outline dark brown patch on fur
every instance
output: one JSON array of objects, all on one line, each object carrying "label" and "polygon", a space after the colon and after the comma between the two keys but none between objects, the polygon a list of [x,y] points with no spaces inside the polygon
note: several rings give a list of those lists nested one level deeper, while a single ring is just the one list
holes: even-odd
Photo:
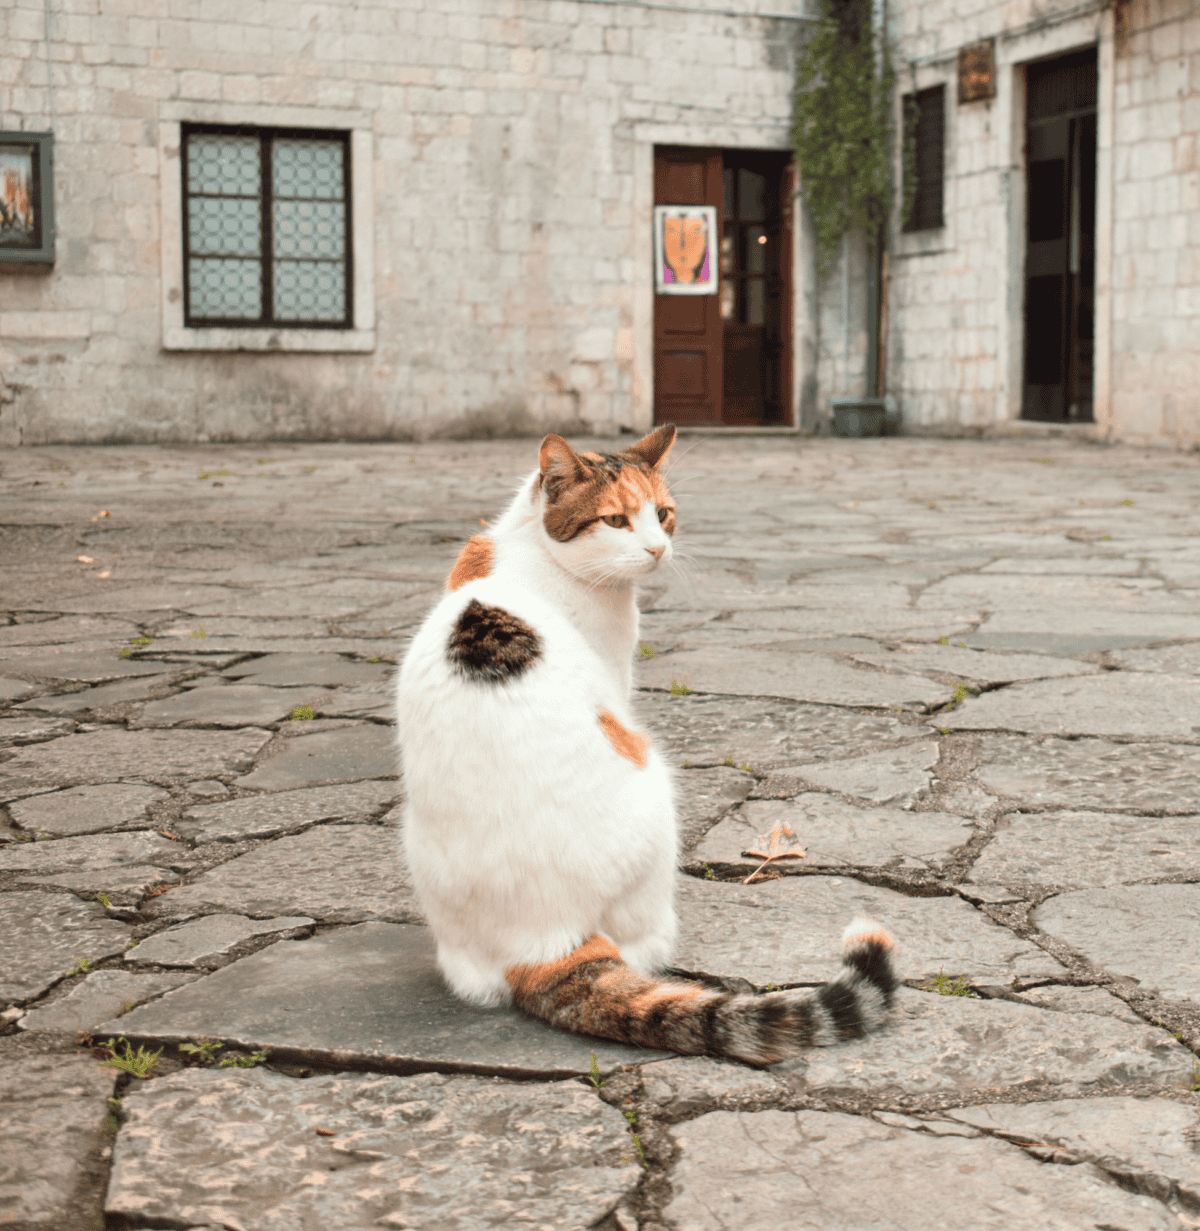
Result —
[{"label": "dark brown patch on fur", "polygon": [[446,586],[449,591],[455,591],[471,581],[486,577],[490,574],[494,548],[492,540],[486,536],[473,536],[464,546],[447,580]]},{"label": "dark brown patch on fur", "polygon": [[667,510],[659,520],[667,534],[673,534],[675,526],[674,503],[658,468],[675,438],[674,426],[665,425],[618,454],[576,453],[564,439],[553,434],[546,437],[541,447],[539,483],[547,498],[543,522],[548,534],[559,542],[566,542],[591,529],[604,515],[636,512],[646,500],[653,500],[659,508]]},{"label": "dark brown patch on fur", "polygon": [[631,762],[640,770],[646,767],[647,753],[651,740],[645,733],[630,731],[609,711],[601,707],[599,711],[599,724],[604,734],[618,754]]},{"label": "dark brown patch on fur", "polygon": [[523,674],[542,654],[541,640],[536,631],[517,617],[499,607],[485,605],[472,598],[454,625],[447,646],[447,657],[467,678],[481,682],[504,682]]}]

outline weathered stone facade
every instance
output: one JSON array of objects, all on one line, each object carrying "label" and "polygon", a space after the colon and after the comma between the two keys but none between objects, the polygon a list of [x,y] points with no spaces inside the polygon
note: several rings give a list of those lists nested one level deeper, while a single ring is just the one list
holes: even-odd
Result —
[{"label": "weathered stone facade", "polygon": [[[51,0],[50,39],[45,39],[42,0],[23,0],[0,15],[0,129],[56,130],[59,260],[51,273],[0,268],[0,442],[385,437],[559,428],[607,433],[650,424],[652,299],[650,235],[653,153],[655,143],[786,149],[795,45],[802,25],[796,0],[760,5],[754,0],[680,6],[565,0],[474,0],[364,4],[335,0],[299,7],[282,0]],[[163,185],[179,172],[170,126],[189,120],[352,130],[374,176],[373,200],[356,203],[356,244],[374,243],[372,303],[361,306],[347,350],[326,353],[246,353],[163,349],[173,267],[164,263]],[[53,62],[53,117],[46,85],[47,45]],[[269,352],[270,338],[248,343]]]},{"label": "weathered stone facade", "polygon": [[[898,400],[908,430],[992,429],[1021,416],[1026,168],[1024,122],[1026,65],[1091,46],[1098,50],[1095,335],[1095,425],[1074,429],[1112,439],[1183,446],[1200,442],[1200,166],[1200,16],[1187,0],[1119,0],[1116,5],[1070,3],[969,6],[937,0],[905,0],[891,7],[890,24],[901,92],[946,83],[946,227],[907,235],[894,226],[889,285],[888,390]],[[995,39],[996,97],[985,101],[955,102],[957,49],[985,39]],[[826,298],[838,298],[841,289],[829,286]]]},{"label": "weathered stone facade", "polygon": [[[693,0],[688,4],[571,0],[411,0],[373,5],[327,0],[300,9],[282,0],[49,0],[21,0],[0,14],[0,131],[55,132],[58,257],[53,268],[0,264],[0,445],[62,441],[391,438],[557,429],[611,434],[653,422],[654,321],[651,233],[655,146],[786,150],[796,56],[811,8],[802,0]],[[889,242],[884,373],[907,432],[1007,431],[1023,413],[1025,206],[1025,66],[1089,45],[1098,49],[1094,423],[1068,429],[1115,439],[1189,446],[1200,441],[1200,200],[1200,19],[1185,0],[960,5],[956,0],[892,0],[877,11],[890,36],[901,94],[945,83],[945,226],[904,234],[897,205]],[[179,174],[181,123],[334,129],[352,134],[355,321],[346,331],[189,329],[183,325]],[[869,393],[867,263],[861,239],[849,240],[837,268],[818,280],[802,210],[797,206],[793,260],[792,411],[800,431],[821,427],[832,395]],[[995,97],[958,104],[954,89],[959,48],[995,39]]]}]

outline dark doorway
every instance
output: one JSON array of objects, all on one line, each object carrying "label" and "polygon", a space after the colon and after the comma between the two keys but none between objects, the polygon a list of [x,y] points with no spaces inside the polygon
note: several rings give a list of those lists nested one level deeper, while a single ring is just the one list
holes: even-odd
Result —
[{"label": "dark doorway", "polygon": [[1025,263],[1023,418],[1043,421],[1084,422],[1093,421],[1093,323],[1095,268],[1096,134],[1097,58],[1093,50],[1031,65],[1026,69],[1027,101],[1026,148],[1027,180],[1027,229]]},{"label": "dark doorway", "polygon": [[721,250],[718,294],[709,296],[655,295],[655,420],[687,424],[769,425],[790,423],[792,258],[790,153],[658,147],[655,160],[655,205],[711,205],[717,208]]}]

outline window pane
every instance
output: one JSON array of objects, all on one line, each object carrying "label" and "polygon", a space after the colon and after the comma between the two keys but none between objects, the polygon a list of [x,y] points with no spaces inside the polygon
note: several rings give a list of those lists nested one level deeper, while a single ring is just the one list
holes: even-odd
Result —
[{"label": "window pane", "polygon": [[762,326],[765,321],[765,283],[762,279],[752,278],[745,281],[746,311],[746,325]]},{"label": "window pane", "polygon": [[236,255],[258,256],[261,247],[260,206],[258,201],[241,198],[211,198],[191,197],[188,202],[188,243],[191,254]]},{"label": "window pane", "polygon": [[346,316],[344,265],[340,262],[278,260],[274,266],[274,315],[280,321],[304,320],[322,322],[341,322]]},{"label": "window pane", "polygon": [[744,169],[739,169],[738,176],[739,218],[743,221],[761,221],[765,219],[765,204],[764,199],[765,177]]},{"label": "window pane", "polygon": [[273,252],[276,257],[314,257],[341,258],[345,255],[345,204],[340,202],[278,201],[274,204]]},{"label": "window pane", "polygon": [[273,143],[273,189],[275,197],[332,200],[344,200],[343,149],[342,142],[278,138]]},{"label": "window pane", "polygon": [[207,135],[197,134],[189,137],[187,143],[188,193],[221,196],[257,196],[260,192],[259,138],[230,135]]},{"label": "window pane", "polygon": [[189,262],[189,315],[198,318],[258,319],[261,315],[261,263],[256,260],[210,258],[204,259],[192,258]]},{"label": "window pane", "polygon": [[764,273],[766,266],[766,236],[763,227],[754,226],[745,229],[745,267],[747,273]]}]

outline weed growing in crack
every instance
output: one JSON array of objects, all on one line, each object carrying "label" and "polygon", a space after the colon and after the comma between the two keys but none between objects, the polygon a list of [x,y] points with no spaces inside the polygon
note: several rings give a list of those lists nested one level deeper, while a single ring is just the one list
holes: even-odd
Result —
[{"label": "weed growing in crack", "polygon": [[955,704],[960,704],[965,701],[968,697],[973,695],[972,690],[961,680],[954,686],[953,693],[953,700]]},{"label": "weed growing in crack", "polygon": [[748,773],[753,773],[752,766],[747,760],[737,767],[742,771]]},{"label": "weed growing in crack", "polygon": [[943,970],[939,970],[939,973],[932,982],[922,985],[922,990],[933,991],[940,995],[980,999],[976,993],[972,991],[962,976],[953,979],[945,975]]},{"label": "weed growing in crack", "polygon": [[314,712],[309,704],[294,706],[290,715],[290,721],[306,721],[314,719]]},{"label": "weed growing in crack", "polygon": [[207,634],[203,627],[199,627],[190,634],[190,637],[194,639],[207,637]]},{"label": "weed growing in crack", "polygon": [[179,1050],[193,1056],[197,1064],[210,1065],[216,1060],[216,1052],[224,1047],[223,1043],[211,1038],[201,1037],[193,1043],[186,1043],[180,1044]]},{"label": "weed growing in crack", "polygon": [[78,974],[90,972],[93,968],[91,962],[86,958],[77,959],[73,967],[65,972],[65,976],[68,977]]},{"label": "weed growing in crack", "polygon": [[595,1052],[591,1052],[591,1066],[588,1078],[598,1092],[606,1083],[601,1077]]},{"label": "weed growing in crack", "polygon": [[713,868],[708,863],[701,863],[704,870],[704,879],[709,880],[715,880],[715,874]]},{"label": "weed growing in crack", "polygon": [[641,641],[639,644],[641,658],[651,658],[656,657],[656,651],[646,641]]},{"label": "weed growing in crack", "polygon": [[691,689],[684,684],[682,684],[675,680],[672,680],[670,688],[670,694],[679,696],[688,695],[693,695],[694,690]]},{"label": "weed growing in crack", "polygon": [[636,1111],[622,1109],[622,1113],[630,1124],[630,1137],[637,1151],[639,1159],[643,1166],[648,1168],[649,1164],[640,1137],[635,1131],[637,1119]]},{"label": "weed growing in crack", "polygon": [[147,1047],[140,1046],[135,1050],[123,1035],[118,1041],[111,1038],[98,1046],[110,1054],[101,1062],[101,1066],[128,1073],[143,1080],[150,1076],[162,1052],[162,1048],[152,1052]]},{"label": "weed growing in crack", "polygon": [[263,1050],[256,1050],[244,1055],[239,1055],[226,1058],[219,1063],[218,1068],[253,1068],[265,1062],[267,1058],[267,1052]]},{"label": "weed growing in crack", "polygon": [[108,896],[104,892],[100,892],[96,896],[95,900],[106,908],[111,906],[112,904]]}]

